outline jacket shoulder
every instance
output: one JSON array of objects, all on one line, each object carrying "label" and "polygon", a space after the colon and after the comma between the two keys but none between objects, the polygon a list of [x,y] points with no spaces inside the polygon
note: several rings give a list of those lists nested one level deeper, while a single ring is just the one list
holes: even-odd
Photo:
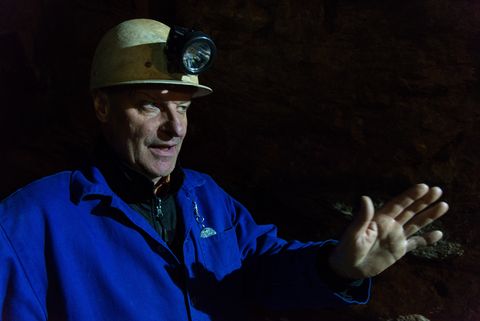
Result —
[{"label": "jacket shoulder", "polygon": [[14,202],[18,202],[22,200],[28,200],[29,203],[34,202],[39,202],[51,198],[52,194],[61,193],[69,193],[69,189],[72,171],[63,171],[40,178],[20,188],[8,196],[0,202],[2,204]]}]

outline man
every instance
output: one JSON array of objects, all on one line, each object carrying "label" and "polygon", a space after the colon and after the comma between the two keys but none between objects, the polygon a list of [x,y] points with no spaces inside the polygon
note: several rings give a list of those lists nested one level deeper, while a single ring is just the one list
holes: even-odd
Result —
[{"label": "man", "polygon": [[[166,40],[171,30],[160,22],[144,19],[125,21],[108,32],[98,46],[93,62],[91,83],[95,112],[103,131],[104,141],[99,147],[94,161],[83,169],[59,173],[34,182],[5,199],[0,205],[0,309],[4,320],[249,320],[250,309],[257,305],[278,308],[327,306],[350,303],[366,303],[369,297],[370,278],[380,273],[416,247],[436,243],[443,235],[438,231],[417,235],[418,230],[443,215],[448,209],[447,203],[437,202],[442,193],[441,189],[423,184],[416,185],[375,212],[370,198],[362,197],[360,212],[339,242],[331,240],[313,243],[287,242],[277,237],[275,226],[256,224],[246,209],[226,193],[207,175],[175,166],[187,129],[187,112],[193,99],[210,93],[211,89],[198,83],[197,75],[178,68],[179,60],[172,56],[173,44]],[[202,47],[200,53],[205,54],[208,50]]]}]

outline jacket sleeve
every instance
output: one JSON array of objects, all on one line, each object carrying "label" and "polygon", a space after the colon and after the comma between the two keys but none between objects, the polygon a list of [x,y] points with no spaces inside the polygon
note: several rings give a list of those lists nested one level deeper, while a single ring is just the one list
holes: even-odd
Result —
[{"label": "jacket sleeve", "polygon": [[233,200],[236,216],[236,233],[246,273],[245,283],[248,288],[245,293],[254,294],[253,298],[257,303],[270,308],[318,308],[326,306],[334,306],[346,304],[363,304],[369,301],[371,283],[370,279],[341,284],[331,284],[332,271],[322,265],[327,263],[322,257],[328,247],[334,246],[337,241],[331,240],[304,243],[296,241],[287,242],[277,236],[277,228],[272,225],[257,225],[246,209],[239,203]]},{"label": "jacket sleeve", "polygon": [[32,288],[30,283],[25,274],[22,265],[17,256],[2,226],[0,224],[0,304],[1,320],[6,321],[35,321],[46,320],[46,316]]}]

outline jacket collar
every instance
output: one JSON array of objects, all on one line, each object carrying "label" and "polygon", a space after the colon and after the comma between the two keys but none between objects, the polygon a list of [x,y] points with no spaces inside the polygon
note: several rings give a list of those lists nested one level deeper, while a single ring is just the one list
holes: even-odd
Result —
[{"label": "jacket collar", "polygon": [[205,178],[199,173],[195,171],[190,170],[179,167],[179,170],[183,173],[184,177],[183,183],[181,187],[183,189],[190,193],[193,193],[196,188],[200,187],[205,184]]},{"label": "jacket collar", "polygon": [[[90,166],[82,170],[75,171],[72,173],[70,185],[71,187],[71,198],[74,203],[77,204],[84,199],[97,196],[102,197],[113,197],[115,194],[109,186],[104,176],[97,166]],[[181,188],[185,190],[188,194],[194,194],[195,189],[205,184],[205,180],[201,175],[196,172],[188,170],[185,170],[179,166],[178,171],[184,175],[183,182]]]},{"label": "jacket collar", "polygon": [[72,174],[70,183],[71,199],[76,205],[87,198],[96,196],[103,197],[109,197],[111,198],[114,194],[108,185],[104,177],[96,166],[91,166],[91,167],[81,170],[74,171]]},{"label": "jacket collar", "polygon": [[[119,209],[132,222],[144,231],[160,244],[168,248],[166,244],[143,217],[134,212],[118,195],[116,195],[108,185],[104,176],[98,167],[91,166],[83,170],[79,170],[72,173],[70,185],[72,202],[77,205],[83,201],[98,199],[106,200],[109,206]],[[184,175],[183,183],[176,196],[177,204],[181,209],[179,214],[183,217],[184,226],[179,232],[183,230],[183,238],[186,239],[195,221],[194,219],[195,189],[205,184],[205,179],[198,172],[178,168]],[[172,251],[172,255],[175,256]]]}]

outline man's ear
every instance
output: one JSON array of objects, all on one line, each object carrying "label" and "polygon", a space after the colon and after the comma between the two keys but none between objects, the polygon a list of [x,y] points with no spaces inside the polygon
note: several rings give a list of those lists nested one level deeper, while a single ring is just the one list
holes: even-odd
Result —
[{"label": "man's ear", "polygon": [[108,95],[104,92],[100,90],[96,90],[92,92],[92,96],[94,105],[95,113],[97,118],[100,122],[104,123],[108,122],[110,115],[110,103]]}]

